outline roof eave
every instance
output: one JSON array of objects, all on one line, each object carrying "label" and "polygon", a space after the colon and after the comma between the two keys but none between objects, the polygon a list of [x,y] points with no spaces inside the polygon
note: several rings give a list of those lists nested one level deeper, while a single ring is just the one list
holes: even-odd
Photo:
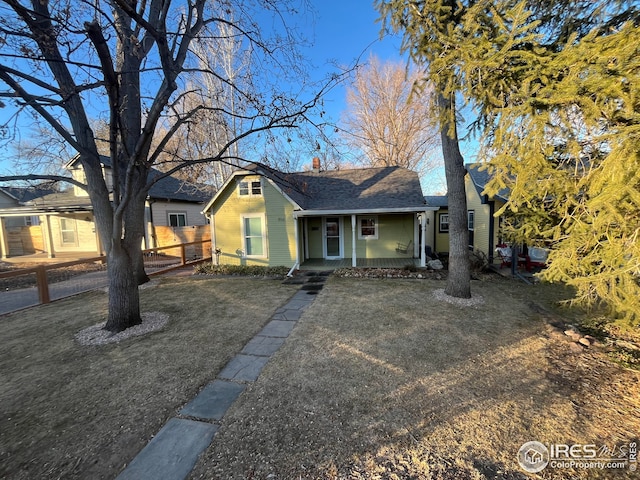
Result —
[{"label": "roof eave", "polygon": [[294,217],[296,218],[300,217],[323,216],[333,215],[337,216],[344,215],[356,215],[379,214],[419,213],[438,210],[438,208],[425,205],[418,207],[379,208],[365,209],[325,209],[303,210],[298,210],[294,211]]}]

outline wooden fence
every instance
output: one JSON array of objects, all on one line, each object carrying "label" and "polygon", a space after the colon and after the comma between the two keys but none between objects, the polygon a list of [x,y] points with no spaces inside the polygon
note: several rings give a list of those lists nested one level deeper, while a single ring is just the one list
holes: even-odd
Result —
[{"label": "wooden fence", "polygon": [[[156,276],[188,265],[192,265],[211,259],[211,239],[166,246],[143,250],[145,268],[149,276]],[[87,264],[106,264],[106,256],[96,256],[91,258],[47,265],[39,265],[35,267],[6,272],[0,272],[0,280],[35,275],[35,286],[37,290],[37,304],[45,304],[53,301],[50,292],[50,283],[47,273],[60,269]],[[107,285],[108,277],[104,268],[104,273],[102,285],[97,285],[101,280],[99,275],[93,280],[94,284],[90,285],[85,284],[83,289],[67,294],[57,295],[55,299],[64,298],[78,293]],[[2,292],[2,295],[18,295],[19,290]],[[34,306],[33,302],[16,309]],[[79,278],[81,273],[74,275]]]}]

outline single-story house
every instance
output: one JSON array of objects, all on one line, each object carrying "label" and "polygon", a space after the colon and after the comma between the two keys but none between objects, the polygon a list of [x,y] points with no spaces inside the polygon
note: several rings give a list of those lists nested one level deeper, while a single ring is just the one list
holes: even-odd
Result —
[{"label": "single-story house", "polygon": [[[4,186],[0,187],[0,209],[12,208],[21,206],[35,199],[55,192],[56,189],[41,185],[26,187]],[[39,225],[39,216],[25,216],[23,217],[10,217],[5,220],[5,226],[10,227],[35,226]]]},{"label": "single-story house", "polygon": [[[0,200],[0,245],[2,257],[46,252],[50,259],[61,253],[72,254],[102,254],[103,250],[95,226],[92,206],[86,190],[74,186],[62,191],[41,191],[39,195],[26,197],[11,204]],[[211,192],[185,184],[182,180],[172,176],[166,176],[151,187],[146,202],[146,226],[144,248],[188,242],[202,237],[201,232],[194,234],[197,228],[208,235],[207,219],[201,214],[202,206],[211,196]],[[74,179],[84,182],[85,176],[77,157],[66,164]],[[112,188],[111,164],[109,157],[101,157],[104,175],[108,188]],[[153,169],[149,175],[162,175],[159,171]],[[24,224],[25,217],[32,220]],[[16,224],[16,219],[25,225]],[[13,191],[5,186],[5,191]]]},{"label": "single-story house", "polygon": [[318,266],[401,266],[409,264],[425,265],[425,243],[432,235],[427,218],[434,208],[426,205],[417,173],[400,167],[369,168],[329,171],[321,171],[315,158],[314,167],[310,172],[284,173],[258,163],[234,173],[205,207],[204,212],[210,221],[212,246],[218,253],[219,263],[276,266],[291,266],[291,269]]},{"label": "single-story house", "polygon": [[[482,252],[486,256],[490,263],[497,261],[495,253],[496,246],[504,242],[501,237],[500,225],[501,219],[494,214],[507,202],[508,191],[502,191],[493,197],[483,193],[490,178],[488,171],[480,169],[482,164],[466,164],[465,186],[467,203],[467,210],[469,237],[469,250]],[[439,253],[447,253],[449,248],[449,225],[448,204],[446,196],[429,196],[425,197],[426,204],[437,209],[431,214],[435,225],[434,236],[432,242],[435,247],[435,251]]]}]

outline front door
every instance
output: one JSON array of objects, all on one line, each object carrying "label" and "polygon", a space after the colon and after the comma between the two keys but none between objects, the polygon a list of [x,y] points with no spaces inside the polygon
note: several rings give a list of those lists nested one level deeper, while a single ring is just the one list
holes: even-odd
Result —
[{"label": "front door", "polygon": [[342,238],[341,217],[326,217],[325,220],[324,232],[325,242],[325,259],[337,259],[342,258]]}]

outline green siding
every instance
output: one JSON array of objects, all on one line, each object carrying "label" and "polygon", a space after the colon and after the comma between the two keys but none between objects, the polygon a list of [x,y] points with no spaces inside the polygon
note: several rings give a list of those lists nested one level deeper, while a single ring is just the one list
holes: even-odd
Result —
[{"label": "green siding", "polygon": [[448,215],[448,209],[442,208],[436,212],[435,218],[435,251],[438,253],[445,253],[449,251],[449,236],[448,232],[440,232],[440,215],[443,214]]},{"label": "green siding", "polygon": [[[296,260],[295,225],[293,205],[267,180],[262,178],[262,195],[239,196],[238,191],[238,182],[256,180],[261,177],[252,175],[238,177],[221,192],[211,210],[213,228],[215,237],[215,246],[221,250],[220,260],[221,264],[237,264],[279,266],[293,266]],[[405,254],[396,252],[397,244],[414,241],[416,216],[411,214],[390,214],[374,215],[378,221],[378,238],[358,239],[356,230],[356,255],[361,258],[394,258],[401,257],[412,258],[413,248]],[[298,221],[300,246],[301,253],[305,239],[309,258],[323,258],[323,217],[313,217]],[[246,216],[264,216],[264,229],[266,237],[264,257],[258,258],[251,258],[241,255],[245,249],[243,232],[249,224],[253,229],[259,230],[259,221],[246,221]],[[351,216],[342,216],[342,250],[345,258],[352,258],[352,239]],[[257,240],[253,240],[257,253],[261,252]]]},{"label": "green siding", "polygon": [[[494,250],[498,242],[499,230],[499,218],[490,216],[490,208],[489,204],[482,204],[481,199],[473,183],[467,174],[465,180],[467,195],[467,206],[468,210],[474,210],[475,214],[474,243],[474,250],[478,250],[484,253],[488,258],[494,255],[494,252],[490,250],[489,238],[490,228],[490,224],[494,223],[492,245]],[[496,199],[495,204],[495,211],[498,211],[505,202]]]},{"label": "green siding", "polygon": [[[262,196],[238,196],[238,182],[256,180],[262,177],[256,176],[236,177],[236,182],[229,184],[219,197],[212,209],[216,248],[221,248],[220,263],[225,264],[237,264],[275,266],[293,266],[295,259],[295,233],[293,215],[293,206],[273,185],[263,178],[262,183]],[[264,215],[266,242],[266,255],[262,258],[252,258],[244,257],[240,254],[244,250],[243,225],[243,215]]]},{"label": "green siding", "polygon": [[[414,228],[415,214],[390,214],[386,215],[369,215],[365,217],[376,217],[378,221],[378,238],[358,239],[358,220],[360,216],[356,216],[356,254],[358,258],[391,258],[402,256],[409,258],[413,257],[413,250],[408,251],[406,255],[395,252],[399,242],[405,244],[409,241],[414,241]],[[323,221],[321,217],[307,218],[307,240],[309,258],[323,258],[323,244],[324,240]],[[343,216],[341,224],[342,232],[342,248],[344,258],[352,258],[352,231],[351,216]]]},{"label": "green siding", "polygon": [[[492,221],[494,225],[493,234],[493,249],[498,244],[499,234],[499,218],[496,217],[490,218],[490,208],[489,204],[482,204],[481,198],[468,175],[465,178],[465,184],[467,200],[467,209],[475,211],[474,242],[474,250],[479,250],[489,257],[495,252],[489,252],[489,238],[490,224]],[[448,214],[448,208],[441,208],[434,214],[435,242],[432,237],[427,237],[429,241],[435,243],[435,251],[439,253],[445,253],[449,251],[449,234],[439,232],[440,220],[439,218],[441,214]],[[495,200],[495,207],[494,212],[499,210],[505,204],[500,200]]]},{"label": "green siding", "polygon": [[[357,257],[362,258],[392,258],[398,256],[405,256],[408,258],[413,258],[413,246],[405,255],[395,251],[399,243],[406,244],[412,240],[415,245],[414,214],[399,214],[395,215],[378,215],[378,239],[357,239],[358,233],[356,230],[356,247]],[[349,229],[346,233],[345,241],[346,245],[345,252],[345,257],[351,258],[351,221],[349,217],[348,222]]]}]

